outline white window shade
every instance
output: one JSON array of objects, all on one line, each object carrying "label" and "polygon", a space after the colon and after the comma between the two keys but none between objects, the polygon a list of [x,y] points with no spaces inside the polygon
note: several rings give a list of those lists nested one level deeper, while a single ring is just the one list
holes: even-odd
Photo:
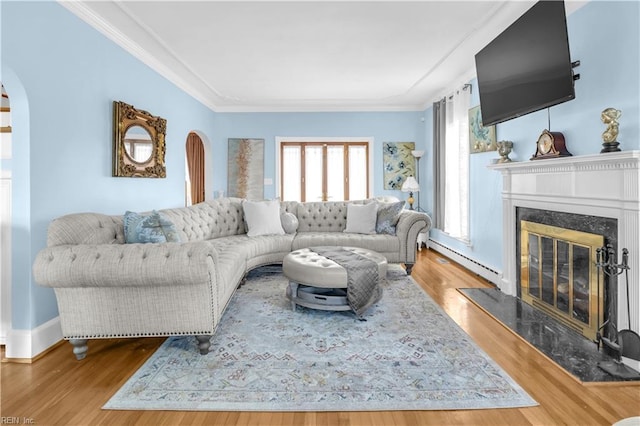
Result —
[{"label": "white window shade", "polygon": [[469,90],[459,89],[446,102],[446,141],[445,164],[446,175],[445,180],[445,218],[444,231],[453,237],[467,241],[469,240],[469,162],[468,117],[470,98]]},{"label": "white window shade", "polygon": [[305,195],[306,201],[323,201],[322,192],[323,162],[323,146],[305,146]]},{"label": "white window shade", "polygon": [[344,173],[344,146],[327,146],[327,199],[330,201],[342,201],[345,199],[344,182],[345,178]]},{"label": "white window shade", "polygon": [[350,146],[348,151],[349,167],[350,172],[348,185],[349,189],[350,199],[355,200],[368,198],[367,189],[367,146],[357,145],[355,146]]},{"label": "white window shade", "polygon": [[282,188],[282,199],[290,201],[301,201],[301,146],[284,146],[282,149],[282,163],[288,165],[282,169],[282,179],[283,183]]}]

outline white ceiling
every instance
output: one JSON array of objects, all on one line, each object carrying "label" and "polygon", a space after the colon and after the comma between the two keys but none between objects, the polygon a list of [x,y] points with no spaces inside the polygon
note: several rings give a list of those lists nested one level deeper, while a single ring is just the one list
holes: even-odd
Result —
[{"label": "white ceiling", "polygon": [[[357,111],[424,110],[448,89],[471,79],[475,74],[474,55],[530,7],[535,1],[280,1],[87,1],[61,2],[64,6],[200,101],[215,111]],[[567,2],[568,13],[585,2]]]}]

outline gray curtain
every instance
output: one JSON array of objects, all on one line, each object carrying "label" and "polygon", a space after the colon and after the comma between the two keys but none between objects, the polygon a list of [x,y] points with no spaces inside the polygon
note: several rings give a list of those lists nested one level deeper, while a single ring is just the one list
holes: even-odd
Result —
[{"label": "gray curtain", "polygon": [[446,119],[446,97],[433,103],[433,156],[434,186],[433,215],[434,229],[444,230],[445,206],[445,151],[446,147],[445,143]]}]

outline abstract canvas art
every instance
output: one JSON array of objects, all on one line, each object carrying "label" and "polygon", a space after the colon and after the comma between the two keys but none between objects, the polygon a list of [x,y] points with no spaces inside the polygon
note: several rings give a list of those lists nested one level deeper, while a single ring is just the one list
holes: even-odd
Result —
[{"label": "abstract canvas art", "polygon": [[250,139],[228,138],[228,184],[227,193],[229,197],[236,197],[257,200],[264,198],[264,139]]},{"label": "abstract canvas art", "polygon": [[383,147],[384,186],[384,189],[393,190],[400,190],[405,180],[408,176],[416,176],[415,167],[415,159],[411,153],[412,150],[415,150],[415,142],[384,142]]}]

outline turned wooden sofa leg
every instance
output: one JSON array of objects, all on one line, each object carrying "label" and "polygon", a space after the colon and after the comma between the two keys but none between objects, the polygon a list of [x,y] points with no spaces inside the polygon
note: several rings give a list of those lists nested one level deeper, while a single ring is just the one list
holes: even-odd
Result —
[{"label": "turned wooden sofa leg", "polygon": [[195,336],[198,343],[198,347],[201,355],[205,355],[209,353],[209,349],[211,344],[210,340],[212,336],[213,335],[197,335]]},{"label": "turned wooden sofa leg", "polygon": [[407,275],[411,275],[411,272],[414,265],[413,263],[405,263],[405,267],[406,273]]},{"label": "turned wooden sofa leg", "polygon": [[73,352],[77,360],[81,360],[85,358],[87,354],[88,348],[88,344],[87,346],[88,339],[70,339],[69,341],[73,347]]}]

